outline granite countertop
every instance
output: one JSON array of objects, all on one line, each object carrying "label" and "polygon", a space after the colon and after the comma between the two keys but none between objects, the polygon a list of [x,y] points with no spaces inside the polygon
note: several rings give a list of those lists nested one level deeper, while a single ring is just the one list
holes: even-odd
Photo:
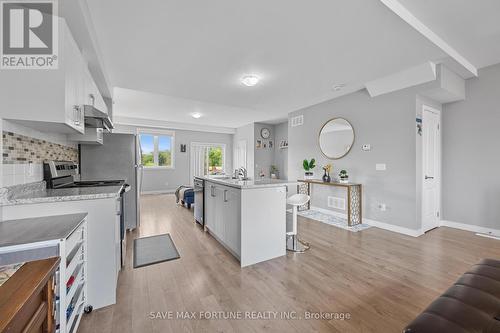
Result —
[{"label": "granite countertop", "polygon": [[45,182],[40,182],[24,185],[14,186],[4,189],[2,193],[0,193],[0,206],[7,206],[25,204],[29,204],[66,201],[86,200],[112,198],[119,196],[123,186],[111,186],[89,187],[54,189],[45,189]]},{"label": "granite countertop", "polygon": [[63,215],[11,220],[0,222],[0,247],[11,246],[46,241],[63,239],[68,237],[72,232],[78,228],[87,215],[86,213]]},{"label": "granite countertop", "polygon": [[292,181],[280,179],[274,179],[266,178],[254,180],[253,179],[245,180],[233,179],[230,177],[218,177],[207,176],[203,177],[196,177],[213,183],[241,189],[256,189],[260,188],[281,187],[297,184],[297,181]]}]

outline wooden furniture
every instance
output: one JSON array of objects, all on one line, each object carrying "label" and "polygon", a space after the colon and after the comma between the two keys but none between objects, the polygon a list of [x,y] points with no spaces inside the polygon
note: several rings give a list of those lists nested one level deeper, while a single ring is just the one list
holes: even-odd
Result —
[{"label": "wooden furniture", "polygon": [[[311,185],[313,184],[339,187],[346,188],[347,192],[347,216],[348,226],[353,226],[362,223],[362,185],[355,183],[326,182],[321,180],[313,179],[306,179],[304,180],[298,180],[298,182],[303,183],[298,185],[298,192],[311,196]],[[310,200],[307,204],[301,207],[301,210],[310,209]]]},{"label": "wooden furniture", "polygon": [[0,288],[0,332],[54,332],[55,328],[54,298],[55,290],[54,275],[60,261],[60,257],[55,257],[47,259],[34,261],[26,263],[7,280]]}]

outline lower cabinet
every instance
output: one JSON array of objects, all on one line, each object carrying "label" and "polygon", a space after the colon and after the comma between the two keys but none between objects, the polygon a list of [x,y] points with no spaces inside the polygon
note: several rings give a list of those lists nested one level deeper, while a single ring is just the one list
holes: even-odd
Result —
[{"label": "lower cabinet", "polygon": [[239,257],[241,253],[241,220],[240,216],[241,198],[241,190],[227,186],[208,183],[205,192],[205,218],[206,226],[215,237],[229,250],[235,255]]}]

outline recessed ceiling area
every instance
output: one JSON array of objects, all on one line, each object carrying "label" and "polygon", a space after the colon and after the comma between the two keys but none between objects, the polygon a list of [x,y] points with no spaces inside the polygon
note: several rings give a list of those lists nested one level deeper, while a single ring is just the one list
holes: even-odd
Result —
[{"label": "recessed ceiling area", "polygon": [[[449,59],[448,55],[379,1],[354,0],[348,1],[319,0],[314,3],[284,0],[243,2],[230,0],[200,1],[151,0],[144,3],[128,0],[87,0],[90,13],[111,85],[119,88],[115,98],[114,114],[119,116],[232,127],[237,127],[256,121],[263,122],[286,118],[290,112],[361,89],[366,82],[432,61],[441,62]],[[464,1],[442,0],[405,0],[400,1],[445,38],[450,38],[451,44],[468,57],[479,67],[496,61],[495,50],[500,50],[500,42],[491,47],[491,52],[472,51],[465,47],[468,39],[486,33],[488,26],[496,27],[488,15],[486,22],[460,42],[443,27],[433,23],[439,15],[447,20],[453,13],[463,15],[473,6]],[[257,76],[260,80],[255,86],[247,87],[240,80],[248,73]],[[459,33],[467,27],[457,29],[458,21],[450,19],[451,29]],[[485,0],[493,12],[496,8],[493,0]],[[197,120],[190,115],[195,112],[202,114]],[[498,37],[495,32],[488,40],[493,41]],[[446,11],[447,6],[460,9]],[[478,20],[477,13],[469,21]]]}]

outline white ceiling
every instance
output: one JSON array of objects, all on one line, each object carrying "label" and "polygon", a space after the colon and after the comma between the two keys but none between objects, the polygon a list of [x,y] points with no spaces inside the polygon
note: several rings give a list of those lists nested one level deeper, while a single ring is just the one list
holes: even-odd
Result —
[{"label": "white ceiling", "polygon": [[[318,0],[312,3],[308,1],[274,0],[235,1],[231,0],[198,1],[150,0],[141,2],[128,0],[87,0],[106,68],[113,87],[128,88],[115,95],[115,114],[121,116],[232,127],[242,126],[250,122],[285,118],[289,112],[359,89],[368,81],[430,61],[438,61],[448,56],[379,1],[367,0]],[[254,87],[245,87],[239,81],[240,76],[254,72],[262,77],[261,83]],[[437,0],[404,0],[415,7],[417,17],[426,20],[418,11],[422,8],[417,2],[432,4]],[[332,91],[331,86],[339,83],[348,83],[340,93]],[[189,116],[193,109],[205,115],[196,121]],[[492,61],[478,56],[478,64]],[[459,0],[438,0],[450,4]]]},{"label": "white ceiling", "polygon": [[480,68],[499,63],[500,61],[500,0],[398,0],[401,4],[430,29],[446,41],[456,50],[477,68]]}]

